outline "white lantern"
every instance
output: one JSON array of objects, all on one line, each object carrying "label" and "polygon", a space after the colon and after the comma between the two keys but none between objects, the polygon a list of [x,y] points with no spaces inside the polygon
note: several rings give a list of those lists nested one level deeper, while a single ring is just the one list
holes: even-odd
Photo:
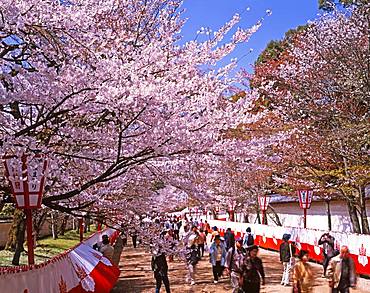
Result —
[{"label": "white lantern", "polygon": [[42,195],[45,182],[47,167],[47,160],[45,155],[41,155],[28,156],[24,154],[20,157],[16,156],[5,156],[4,161],[6,173],[6,176],[9,180],[12,193],[15,199],[17,208],[24,209],[32,209],[41,207]]},{"label": "white lantern", "polygon": [[310,209],[311,204],[312,202],[313,194],[313,190],[307,189],[302,189],[297,191],[299,199],[301,209]]},{"label": "white lantern", "polygon": [[261,196],[258,196],[258,200],[260,208],[262,211],[266,211],[270,202],[271,198],[269,196],[265,195]]}]

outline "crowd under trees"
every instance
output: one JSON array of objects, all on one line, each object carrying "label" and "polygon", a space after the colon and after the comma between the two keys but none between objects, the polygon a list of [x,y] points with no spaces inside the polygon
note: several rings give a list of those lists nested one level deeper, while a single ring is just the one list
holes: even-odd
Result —
[{"label": "crowd under trees", "polygon": [[[370,234],[364,190],[369,185],[370,153],[369,118],[370,86],[370,7],[368,1],[319,1],[324,14],[312,21],[288,32],[283,40],[272,41],[258,59],[252,74],[239,69],[237,60],[221,64],[238,46],[248,41],[263,23],[258,19],[253,27],[238,27],[241,17],[237,13],[219,31],[200,30],[196,39],[180,45],[181,29],[184,24],[180,1],[159,0],[143,1],[126,0],[112,1],[83,0],[78,1],[4,0],[0,12],[0,154],[46,153],[51,161],[43,201],[43,209],[37,219],[41,222],[51,213],[62,222],[66,220],[66,215],[81,216],[81,212],[87,212],[89,218],[104,221],[110,225],[129,221],[147,213],[180,209],[188,204],[214,206],[235,202],[238,209],[251,213],[258,212],[257,195],[270,192],[294,196],[296,188],[305,187],[314,189],[316,195],[344,200],[347,204],[354,232]],[[0,194],[7,198],[10,191],[5,175],[0,173]],[[15,221],[23,221],[23,214],[14,215]],[[12,234],[19,235],[18,231],[23,225],[17,225]]]}]

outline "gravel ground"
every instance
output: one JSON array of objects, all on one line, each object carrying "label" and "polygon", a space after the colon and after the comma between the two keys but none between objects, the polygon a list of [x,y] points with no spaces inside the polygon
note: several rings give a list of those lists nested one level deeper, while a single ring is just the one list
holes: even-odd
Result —
[{"label": "gravel ground", "polygon": [[[133,249],[132,247],[126,247],[123,251],[120,264],[121,275],[116,285],[111,292],[116,293],[120,292],[125,293],[140,293],[155,292],[155,284],[153,274],[150,267],[150,262],[151,256],[142,248]],[[196,285],[190,286],[185,280],[187,271],[183,261],[177,260],[169,264],[169,276],[171,287],[171,292],[176,293],[218,293],[231,292],[231,286],[228,278],[222,278],[218,284],[213,284],[212,269],[206,254],[197,266],[197,274]],[[263,260],[266,276],[266,285],[262,287],[261,293],[275,293],[292,292],[292,287],[284,287],[280,285],[282,269],[277,253],[261,249],[259,255]],[[321,278],[322,269],[321,265],[316,264],[312,264],[316,275],[314,293],[329,293],[330,291],[324,278]],[[357,293],[370,292],[370,280],[360,279],[358,289],[350,292]],[[160,292],[166,292],[163,286]]]}]

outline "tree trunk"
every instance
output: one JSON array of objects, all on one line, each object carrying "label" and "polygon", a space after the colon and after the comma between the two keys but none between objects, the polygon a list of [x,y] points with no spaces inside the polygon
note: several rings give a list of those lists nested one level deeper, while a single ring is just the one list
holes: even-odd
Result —
[{"label": "tree trunk", "polygon": [[39,236],[42,230],[42,228],[47,218],[48,212],[47,210],[41,210],[40,212],[38,209],[36,213],[35,212],[32,214],[37,214],[35,215],[37,216],[33,216],[33,230],[35,237],[35,241],[34,243],[36,248],[37,244],[38,246],[37,239],[39,239]]},{"label": "tree trunk", "polygon": [[214,220],[218,220],[218,216],[217,213],[215,209],[212,209],[213,218]]},{"label": "tree trunk", "polygon": [[[351,232],[357,233],[361,233],[361,229],[357,213],[357,210],[354,201],[353,195],[349,197],[347,196],[346,195],[347,204],[349,211],[350,218],[352,226],[353,231]],[[350,174],[349,172],[347,159],[344,156],[343,158],[344,168],[345,174],[347,178],[350,178]],[[343,196],[344,195],[345,195],[342,189]],[[343,147],[342,145],[341,143],[341,147]]]},{"label": "tree trunk", "polygon": [[90,231],[90,219],[88,215],[86,215],[88,216],[84,218],[84,233],[86,233]]},{"label": "tree trunk", "polygon": [[13,257],[12,264],[18,266],[21,254],[24,250],[23,245],[24,245],[25,237],[25,232],[26,228],[25,219],[23,219],[19,224],[17,231],[16,243],[14,256]]},{"label": "tree trunk", "polygon": [[246,223],[250,223],[249,218],[249,213],[245,213],[247,214],[244,214],[244,222]]},{"label": "tree trunk", "polygon": [[21,223],[25,221],[25,216],[22,210],[18,209],[15,209],[13,217],[13,221],[8,233],[8,238],[5,247],[6,250],[15,251],[17,242],[17,235],[19,234],[18,231],[21,225]]},{"label": "tree trunk", "polygon": [[65,215],[62,220],[62,221],[59,234],[62,235],[64,235],[66,230],[67,225],[69,217],[69,215]]},{"label": "tree trunk", "polygon": [[360,207],[360,216],[361,220],[362,234],[370,234],[369,223],[367,217],[366,203],[365,194],[365,186],[359,186],[358,191],[359,191]]},{"label": "tree trunk", "polygon": [[330,200],[326,200],[325,203],[326,201],[327,209],[328,225],[328,230],[331,231],[332,229],[331,215],[330,204]]},{"label": "tree trunk", "polygon": [[79,233],[80,227],[79,222],[80,224],[79,218],[76,219],[75,231],[78,233]]},{"label": "tree trunk", "polygon": [[261,220],[260,213],[259,205],[257,203],[256,208],[256,218],[255,222],[258,222],[258,224],[261,224]]},{"label": "tree trunk", "polygon": [[[270,214],[270,217],[274,223],[278,226],[282,226],[279,216],[276,212],[274,208],[269,205],[269,209],[270,209],[272,213],[272,217]],[[267,219],[267,216],[266,217]]]},{"label": "tree trunk", "polygon": [[352,226],[352,232],[355,233],[361,233],[361,230],[356,208],[353,202],[349,199],[347,199],[347,204],[350,218]]},{"label": "tree trunk", "polygon": [[58,238],[57,231],[57,219],[56,221],[54,212],[51,212],[51,227],[52,237],[54,240]]}]

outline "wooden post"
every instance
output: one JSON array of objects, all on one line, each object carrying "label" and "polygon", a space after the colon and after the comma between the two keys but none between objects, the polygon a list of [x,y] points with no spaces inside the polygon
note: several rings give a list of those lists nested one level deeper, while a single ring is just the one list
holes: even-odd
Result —
[{"label": "wooden post", "polygon": [[332,229],[331,215],[330,204],[330,200],[326,200],[325,203],[326,201],[327,209],[328,225],[328,230],[331,231]]},{"label": "wooden post", "polygon": [[79,220],[79,228],[80,242],[84,241],[83,240],[83,234],[84,230],[83,227],[84,229],[83,224],[83,220],[81,217]]}]

